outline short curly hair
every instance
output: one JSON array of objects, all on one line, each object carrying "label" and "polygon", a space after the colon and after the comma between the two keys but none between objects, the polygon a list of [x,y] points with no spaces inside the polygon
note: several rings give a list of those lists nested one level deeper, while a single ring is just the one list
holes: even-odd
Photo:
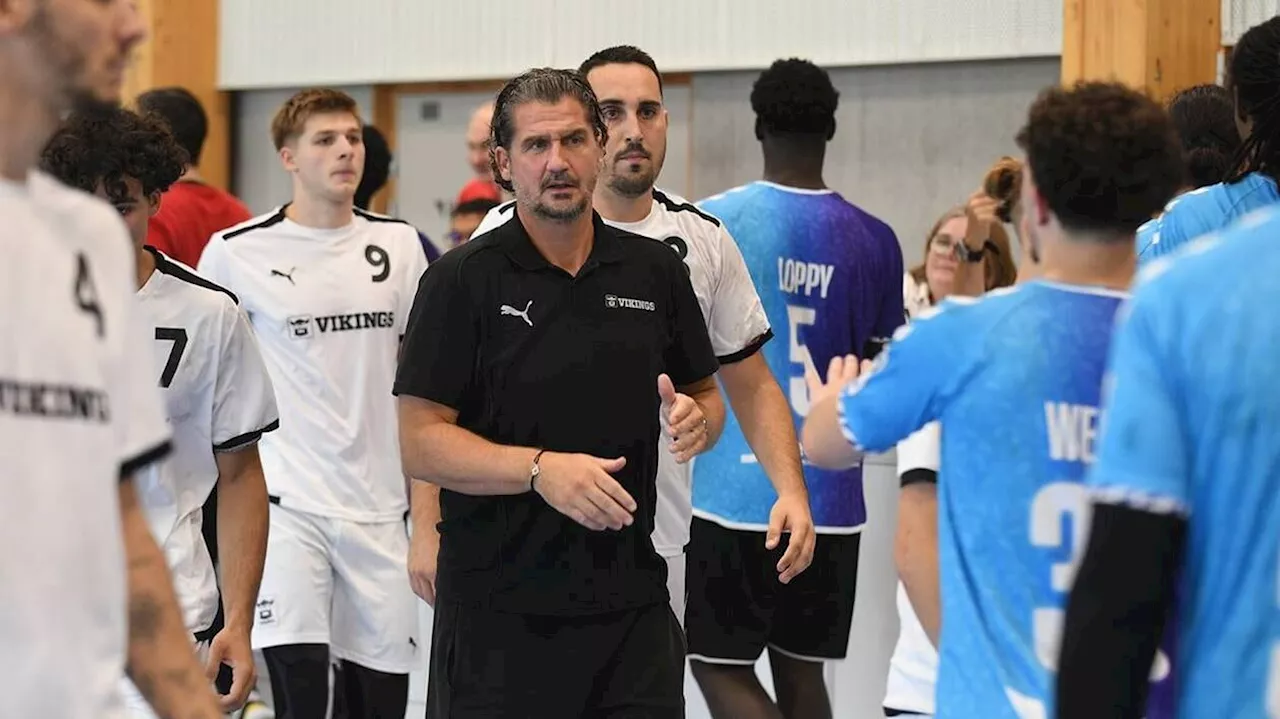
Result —
[{"label": "short curly hair", "polygon": [[165,121],[157,115],[141,115],[119,107],[103,107],[74,113],[61,125],[44,149],[41,160],[41,168],[64,183],[91,193],[101,184],[111,202],[122,203],[129,199],[125,178],[133,178],[141,184],[144,195],[165,191],[182,176],[188,161],[187,153],[171,134]]},{"label": "short curly hair", "polygon": [[1080,82],[1069,88],[1050,88],[1041,93],[1030,109],[1027,123],[1016,139],[1026,154],[1030,173],[1038,191],[1065,229],[1100,234],[1105,241],[1121,241],[1153,217],[1179,189],[1184,173],[1180,144],[1172,122],[1163,107],[1141,94],[1118,83]]},{"label": "short curly hair", "polygon": [[750,95],[751,106],[763,131],[768,134],[827,135],[833,131],[839,96],[826,71],[806,60],[793,58],[777,60],[757,78]]}]

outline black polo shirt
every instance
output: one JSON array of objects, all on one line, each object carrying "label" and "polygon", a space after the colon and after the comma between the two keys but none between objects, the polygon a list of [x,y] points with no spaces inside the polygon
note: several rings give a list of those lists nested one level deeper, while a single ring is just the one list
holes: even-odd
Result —
[{"label": "black polo shirt", "polygon": [[443,489],[437,586],[441,598],[510,612],[569,615],[597,613],[667,601],[666,568],[651,542],[657,496],[655,481],[660,440],[658,374],[666,372],[678,387],[710,376],[719,369],[692,286],[678,256],[662,243],[608,226],[594,214],[594,245],[577,277],[550,264],[533,245],[518,217],[446,254],[424,273],[409,320],[394,393],[420,397],[458,410],[458,425],[498,444],[585,453],[604,458],[626,456],[626,466],[615,477],[637,502],[634,524],[619,531],[586,529],[549,506],[536,492],[509,496],[471,496]]}]

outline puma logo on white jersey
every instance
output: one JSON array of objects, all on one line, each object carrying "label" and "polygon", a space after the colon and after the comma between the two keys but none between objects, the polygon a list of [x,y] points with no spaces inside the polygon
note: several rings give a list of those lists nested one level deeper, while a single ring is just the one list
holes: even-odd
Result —
[{"label": "puma logo on white jersey", "polygon": [[534,327],[528,313],[534,300],[529,300],[524,310],[516,310],[513,306],[505,304],[501,305],[500,310],[500,314],[504,316],[512,316],[521,317],[530,327]]}]

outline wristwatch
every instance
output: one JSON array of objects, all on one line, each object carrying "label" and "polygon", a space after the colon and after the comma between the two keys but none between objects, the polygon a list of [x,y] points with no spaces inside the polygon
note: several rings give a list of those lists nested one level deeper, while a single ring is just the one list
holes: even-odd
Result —
[{"label": "wristwatch", "polygon": [[529,483],[530,491],[536,491],[535,485],[536,479],[541,475],[539,460],[546,450],[544,449],[540,449],[533,458],[530,470],[530,478]]},{"label": "wristwatch", "polygon": [[955,249],[958,259],[965,262],[974,263],[981,262],[986,252],[987,246],[991,241],[985,241],[980,249],[976,250],[970,249],[966,242],[960,241],[955,244]]}]

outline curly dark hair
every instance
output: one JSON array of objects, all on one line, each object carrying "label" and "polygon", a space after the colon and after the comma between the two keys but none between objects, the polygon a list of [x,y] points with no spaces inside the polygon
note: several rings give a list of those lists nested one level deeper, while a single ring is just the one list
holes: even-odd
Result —
[{"label": "curly dark hair", "polygon": [[1027,124],[1017,136],[1018,145],[1027,153],[1028,167],[1038,191],[1065,229],[1098,234],[1101,241],[1127,241],[1140,225],[1153,217],[1178,190],[1184,174],[1180,145],[1172,121],[1162,107],[1143,95],[1118,83],[1081,82],[1068,89],[1055,87],[1043,91],[1030,108]]},{"label": "curly dark hair", "polygon": [[1228,87],[1234,90],[1237,114],[1253,121],[1250,136],[1244,140],[1235,157],[1229,182],[1238,181],[1250,172],[1261,172],[1280,181],[1280,15],[1251,28],[1243,34],[1232,51],[1227,80]]},{"label": "curly dark hair", "polygon": [[506,191],[513,191],[514,187],[510,181],[502,178],[498,166],[496,148],[501,147],[510,153],[516,132],[514,113],[516,107],[531,102],[554,104],[565,98],[573,98],[583,106],[587,120],[602,148],[607,142],[608,130],[596,96],[582,74],[574,70],[546,68],[535,68],[509,80],[497,95],[490,130],[490,140],[489,156],[495,182]]},{"label": "curly dark hair", "polygon": [[756,79],[750,97],[751,106],[756,115],[759,129],[770,135],[820,135],[829,137],[834,131],[835,117],[839,96],[826,71],[806,60],[792,58],[777,60]]},{"label": "curly dark hair", "polygon": [[144,195],[165,191],[182,176],[188,159],[187,153],[174,138],[164,120],[156,115],[141,115],[122,108],[105,107],[74,113],[68,117],[46,146],[41,157],[41,168],[66,184],[93,193],[100,182],[113,203],[127,202],[129,198],[125,178],[134,178],[141,184]]},{"label": "curly dark hair", "polygon": [[1234,108],[1230,92],[1222,86],[1211,84],[1191,86],[1175,94],[1168,103],[1168,110],[1181,140],[1187,171],[1187,183],[1196,188],[1221,182],[1227,175],[1232,166],[1232,158],[1241,147],[1241,139],[1234,118]]}]

